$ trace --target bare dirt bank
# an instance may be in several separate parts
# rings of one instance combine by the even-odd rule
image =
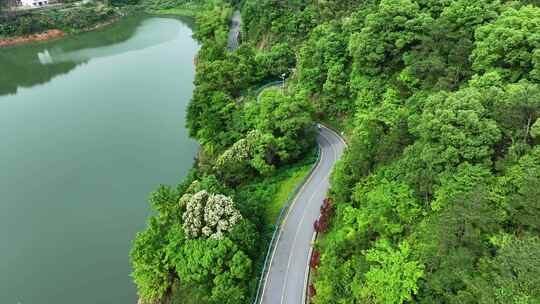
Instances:
[[[42,33],[29,35],[10,38],[0,39],[0,47],[4,47],[9,46],[16,45],[33,42],[50,40],[52,39],[64,37],[65,33],[61,30],[53,29]]]

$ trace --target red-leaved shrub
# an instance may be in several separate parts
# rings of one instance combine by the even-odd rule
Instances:
[[[314,222],[314,228],[317,233],[324,233],[328,230],[329,226],[329,222],[331,218],[334,213],[334,208],[332,204],[332,200],[329,198],[325,198],[323,202],[323,204],[320,209],[321,213],[319,217],[319,219]]]
[[[311,255],[310,261],[310,265],[311,269],[316,270],[320,262],[320,252],[316,250],[314,250]]]
[[[309,286],[308,290],[308,294],[310,298],[315,296],[316,294],[316,290],[312,282]]]

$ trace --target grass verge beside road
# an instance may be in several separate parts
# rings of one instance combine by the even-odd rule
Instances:
[[[288,200],[291,194],[299,184],[303,181],[313,165],[313,163],[293,168],[284,173],[289,176],[282,180],[279,184],[278,189],[272,200],[267,206],[266,215],[266,219],[268,223],[274,223],[277,219],[281,210],[284,205]]]

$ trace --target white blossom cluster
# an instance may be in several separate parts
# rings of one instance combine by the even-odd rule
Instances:
[[[209,193],[205,191],[201,191],[194,194],[185,194],[180,200],[180,205],[185,204],[186,210],[183,215],[183,226],[185,233],[188,237],[195,238],[199,237],[201,234],[201,229],[203,225],[204,215],[204,207],[209,196]]]
[[[251,156],[252,151],[252,146],[247,139],[240,139],[235,143],[221,155],[217,159],[215,167],[217,170],[222,169],[228,166],[228,164],[235,163],[241,163],[249,160]]]
[[[192,195],[188,194],[184,195],[180,201],[186,203],[186,210],[183,215],[183,226],[186,236],[190,238],[206,237],[207,238],[221,239],[226,231],[230,231],[242,218],[240,212],[234,207],[234,203],[232,199],[226,196],[219,194],[211,194],[203,190]]]
[[[185,192],[187,194],[185,194],[179,199],[179,203],[181,208],[184,209],[186,208],[188,203],[192,198],[194,193],[198,192],[197,189],[199,189],[200,185],[200,183],[198,180],[194,180],[196,181],[193,181]]]
[[[263,154],[267,148],[268,144],[271,139],[260,131],[256,130],[252,130],[247,134],[245,138],[239,140],[219,156],[216,162],[214,169],[218,171],[223,171],[229,168],[243,164],[249,164],[258,170],[266,164],[253,165],[253,159],[259,154]]]

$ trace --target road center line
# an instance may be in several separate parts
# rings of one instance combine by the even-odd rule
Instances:
[[[294,239],[293,238],[292,249],[289,253],[288,258],[288,262],[286,270],[280,303],[283,304],[284,298],[285,300],[287,281],[288,283],[288,276],[292,259],[292,255],[295,251],[297,243],[297,239],[300,231],[301,231],[302,225],[308,212],[305,208],[300,221],[297,227]],[[334,154],[334,160],[335,158],[335,152],[332,145],[332,142],[321,132],[320,134],[328,143]],[[323,179],[318,183],[316,189],[325,181],[328,179],[331,172],[331,168]],[[314,192],[306,203],[306,207],[309,206],[313,199],[313,197],[319,192],[315,191]],[[321,160],[322,162],[322,157]]]

